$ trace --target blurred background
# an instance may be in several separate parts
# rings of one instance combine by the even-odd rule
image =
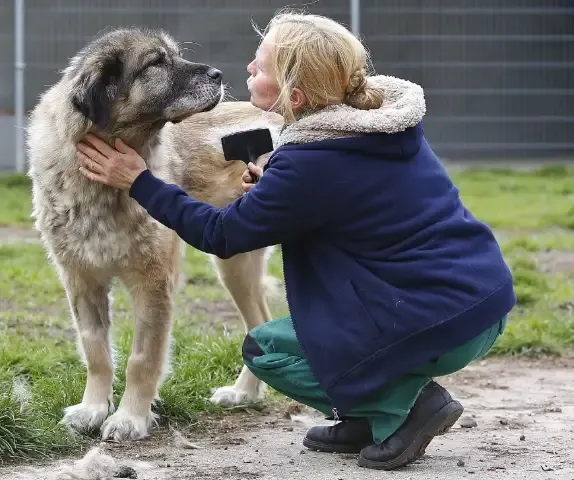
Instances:
[[[40,93],[56,81],[69,58],[103,30],[121,26],[142,26],[165,29],[179,41],[198,42],[185,54],[187,58],[213,64],[223,70],[231,95],[237,99],[247,99],[245,68],[257,48],[258,38],[251,26],[251,18],[263,28],[275,11],[284,6],[305,7],[307,11],[327,15],[345,24],[363,39],[371,52],[376,72],[402,77],[418,83],[425,88],[428,108],[425,129],[428,140],[442,158],[462,161],[524,159],[545,161],[569,158],[574,150],[574,0],[322,0],[310,3],[269,0],[95,0],[3,0],[0,7],[0,170],[21,171],[26,167],[22,144],[25,115],[35,104]]]

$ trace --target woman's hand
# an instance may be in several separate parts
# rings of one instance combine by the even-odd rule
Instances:
[[[100,139],[93,135],[87,135],[84,142],[79,142],[77,146],[77,155],[81,166],[79,171],[89,179],[95,181],[114,187],[125,190],[129,190],[132,184],[139,175],[148,168],[143,159],[137,152],[128,146],[120,139],[116,139],[115,144],[115,149]]]
[[[263,174],[263,169],[257,166],[251,162],[249,162],[248,167],[244,172],[242,178],[243,183],[242,184],[242,188],[245,193],[248,193],[252,189],[255,184],[251,177],[251,173],[259,179]]]

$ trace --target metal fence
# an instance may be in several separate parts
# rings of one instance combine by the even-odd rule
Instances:
[[[420,83],[425,89],[428,107],[425,128],[428,139],[439,155],[453,159],[557,158],[571,156],[574,148],[571,131],[574,124],[574,4],[571,0],[320,0],[312,3],[292,2],[288,6],[304,6],[308,11],[329,16],[359,31],[371,53],[377,72],[399,76]],[[17,157],[21,147],[14,132],[14,111],[19,107],[27,111],[35,105],[39,94],[58,79],[59,71],[75,53],[100,32],[114,27],[134,25],[165,29],[181,41],[197,42],[194,57],[221,67],[236,99],[246,99],[246,65],[254,54],[258,40],[251,26],[251,19],[264,26],[276,10],[286,5],[286,1],[268,0],[99,0],[80,2],[76,0],[4,0],[0,6],[0,114],[0,144],[3,152],[15,152],[0,157],[0,168],[24,167],[23,157]],[[24,5],[19,26],[17,4]]]

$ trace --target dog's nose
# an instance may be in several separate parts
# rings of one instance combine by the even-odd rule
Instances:
[[[211,78],[215,80],[221,80],[222,76],[222,72],[219,70],[215,68],[212,67],[207,70],[207,75]]]

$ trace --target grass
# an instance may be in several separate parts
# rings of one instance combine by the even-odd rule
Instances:
[[[0,226],[31,226],[32,222],[30,218],[31,206],[31,183],[28,177],[21,175],[0,175]]]
[[[89,437],[73,437],[58,425],[64,407],[81,401],[86,372],[77,355],[75,340],[62,287],[41,246],[32,244],[2,245],[0,234],[0,460],[59,454],[72,447],[79,448],[93,440]],[[574,346],[574,318],[572,304],[574,285],[564,273],[543,271],[537,259],[540,252],[553,251],[574,252],[574,176],[561,167],[550,167],[532,172],[480,170],[459,171],[452,174],[465,203],[477,217],[494,227],[514,276],[518,302],[505,332],[492,349],[491,355],[551,355],[564,353]],[[187,248],[184,270],[189,280],[176,296],[172,373],[161,390],[162,402],[156,409],[166,423],[194,423],[203,413],[222,414],[221,410],[206,402],[213,387],[229,384],[240,371],[240,321],[231,319],[234,309],[204,255]],[[0,226],[30,227],[30,184],[26,178],[17,176],[0,176]],[[117,349],[117,365],[116,406],[122,393],[125,367],[132,336],[130,299],[123,287],[117,283],[114,287],[114,336]],[[281,275],[280,259],[277,253],[272,260],[271,270],[277,276]],[[285,314],[285,305],[274,305],[275,315]]]
[[[565,166],[549,166],[538,170],[521,172],[503,169],[470,169],[466,171],[459,171],[452,174],[453,179],[461,192],[461,196],[469,209],[493,228],[524,229],[539,229],[551,227],[559,227],[567,229],[574,229],[574,175]]]
[[[63,289],[40,245],[0,245],[0,366],[0,422],[0,459],[54,454],[90,441],[89,437],[72,437],[58,425],[64,407],[81,401],[86,373],[78,357]],[[239,329],[226,330],[218,324],[218,318],[209,318],[210,312],[195,308],[194,299],[205,298],[220,305],[215,315],[226,312],[221,305],[227,298],[205,256],[195,250],[187,249],[184,270],[187,276],[196,279],[193,283],[186,283],[175,299],[176,311],[174,334],[172,372],[161,391],[162,403],[155,408],[169,424],[194,423],[203,412],[217,413],[222,410],[207,402],[212,388],[232,383],[241,368],[240,348],[242,337]],[[131,303],[125,288],[117,283],[113,288],[114,306],[114,342],[117,349],[117,384],[115,390],[116,407],[123,391],[125,369],[132,339]],[[271,271],[280,272],[280,259],[276,256],[272,259]],[[276,315],[284,314],[284,306],[272,304]],[[227,312],[233,312],[233,308],[229,303]]]

